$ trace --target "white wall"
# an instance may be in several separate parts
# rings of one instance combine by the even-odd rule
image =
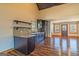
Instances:
[[[63,4],[58,6],[52,7],[46,9],[40,10],[39,15],[39,19],[50,20],[54,23],[65,22],[75,21],[79,21],[79,3],[71,3],[67,4]],[[53,29],[53,25],[50,25],[51,27],[50,31],[53,32],[52,27]],[[78,28],[79,30],[79,27]],[[70,35],[71,35],[71,34],[70,33]]]
[[[78,24],[78,37],[79,35],[79,22]]]
[[[67,18],[71,18],[75,16],[79,16],[79,4],[75,3],[72,3],[68,4],[63,4],[58,6],[52,7],[46,9],[40,10],[39,15],[39,19],[52,20],[59,20]]]
[[[37,19],[38,13],[38,9],[36,5],[37,4],[31,4],[33,3],[29,4],[28,3],[26,4],[0,4],[0,52],[11,48],[14,48],[14,43],[13,36],[12,23],[13,20],[20,20],[28,22],[30,22]]]
[[[50,23],[50,38],[52,34],[53,32],[54,34],[53,24],[51,20]]]

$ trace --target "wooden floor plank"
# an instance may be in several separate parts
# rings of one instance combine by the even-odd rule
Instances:
[[[16,50],[9,51],[3,54],[9,55],[9,56],[68,56],[68,52],[65,52],[63,50],[59,50],[59,49],[54,48],[54,44],[53,44],[54,42],[52,40],[54,40],[54,39],[49,38],[44,40],[44,41],[40,42],[40,44],[36,45],[36,47],[35,47],[34,51],[28,55],[26,55]],[[78,56],[79,55],[79,48],[78,50],[77,53],[74,54],[74,53],[70,53],[70,55],[73,55],[73,56],[77,55]],[[68,39],[67,40],[68,40]],[[52,42],[51,42],[52,41]],[[79,44],[79,43],[78,44]],[[68,49],[67,49],[68,50]]]

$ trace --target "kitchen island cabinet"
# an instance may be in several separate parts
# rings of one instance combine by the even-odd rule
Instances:
[[[29,54],[34,50],[35,46],[35,40],[34,36],[32,37],[26,37],[28,38],[24,37],[18,37],[14,36],[14,48],[20,52],[23,53],[27,55]]]

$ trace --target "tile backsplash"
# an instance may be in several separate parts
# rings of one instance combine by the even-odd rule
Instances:
[[[14,24],[13,29],[13,35],[15,36],[22,37],[26,37],[31,35],[32,29],[31,30],[32,26],[31,28],[31,23],[21,21],[17,21],[17,20],[13,22],[13,26]]]

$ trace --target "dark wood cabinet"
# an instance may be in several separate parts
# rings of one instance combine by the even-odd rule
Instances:
[[[14,48],[19,51],[27,55],[29,54],[34,50],[35,46],[35,41],[34,37],[25,38],[21,37],[14,37]]]
[[[37,28],[38,32],[44,32],[46,34],[44,34],[47,38],[49,31],[49,25],[48,27],[49,22],[45,20],[38,19],[37,22]]]
[[[28,53],[30,53],[34,50],[35,46],[35,36],[34,36],[30,38],[28,38]]]

